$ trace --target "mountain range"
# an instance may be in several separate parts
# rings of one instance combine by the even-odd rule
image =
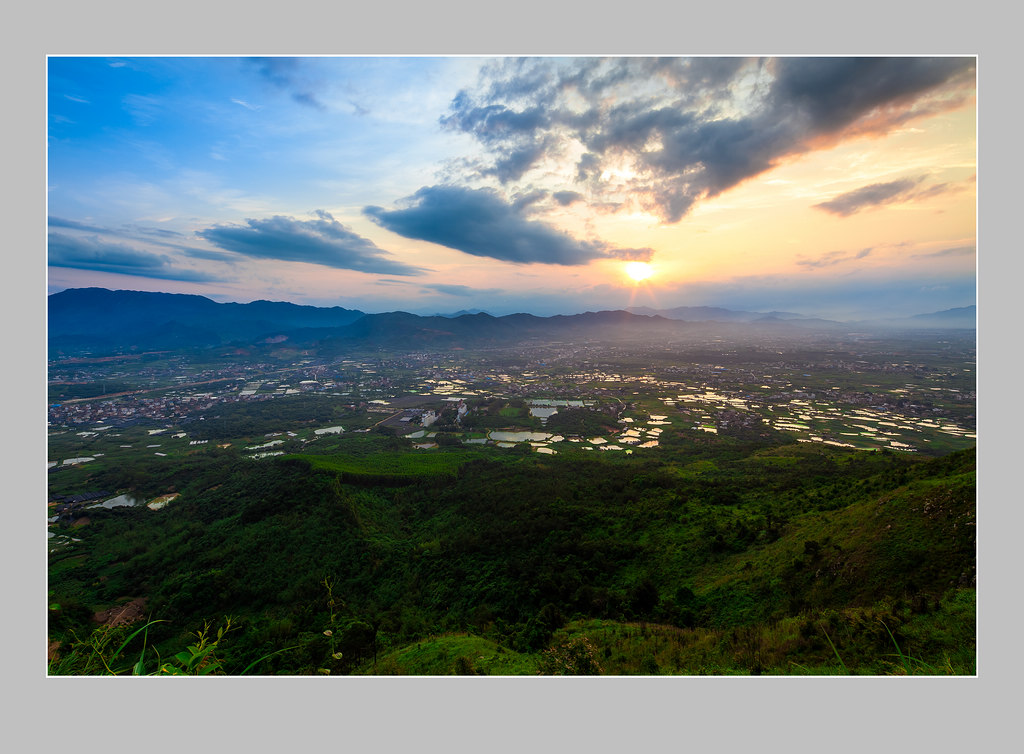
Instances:
[[[61,291],[48,296],[48,331],[50,352],[121,350],[127,348],[163,349],[284,343],[338,352],[358,346],[445,348],[503,346],[523,342],[582,342],[590,340],[653,340],[661,342],[714,335],[736,338],[802,336],[814,331],[839,332],[869,329],[975,329],[975,306],[918,315],[899,320],[879,320],[842,323],[788,312],[746,312],[713,307],[637,308],[544,317],[521,313],[497,317],[484,312],[423,316],[400,311],[375,314],[339,307],[317,307],[284,302],[218,303],[199,295],[82,288]]]

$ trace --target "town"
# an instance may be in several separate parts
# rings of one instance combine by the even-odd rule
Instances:
[[[132,443],[130,449],[159,457],[171,452],[195,452],[210,433],[202,430],[231,407],[267,408],[310,399],[344,416],[344,422],[317,422],[305,415],[272,431],[303,445],[331,434],[383,428],[425,450],[438,447],[438,439],[507,448],[526,440],[536,452],[551,453],[570,448],[650,452],[670,438],[742,437],[765,438],[778,433],[797,441],[863,450],[887,450],[938,455],[976,443],[974,340],[952,338],[918,347],[903,343],[900,356],[885,340],[801,345],[766,344],[756,349],[737,349],[726,342],[705,343],[686,349],[645,345],[563,344],[478,351],[367,353],[331,360],[303,353],[251,361],[233,356],[211,364],[209,354],[180,352],[51,362],[48,417],[51,471],[86,462],[130,444],[116,441],[127,428],[140,427],[163,442]],[[569,408],[598,413],[607,418],[600,433],[545,432],[550,417]],[[477,420],[496,401],[519,410],[503,410],[491,421]],[[252,448],[254,438],[221,436],[215,440]],[[259,448],[262,456],[286,450]]]

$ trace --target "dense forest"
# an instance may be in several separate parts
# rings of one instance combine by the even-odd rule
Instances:
[[[755,674],[912,673],[975,673],[975,450],[930,459],[887,451],[868,453],[791,443],[695,445],[656,458],[543,456],[514,450],[485,454],[457,443],[434,450],[431,463],[420,462],[395,438],[381,431],[360,439],[373,453],[298,453],[253,461],[217,446],[160,469],[96,471],[88,484],[106,489],[130,479],[139,492],[179,496],[160,511],[144,507],[90,508],[86,521],[69,515],[57,524],[78,541],[49,555],[51,673],[212,672],[235,674]],[[94,613],[131,602],[143,606],[146,621],[95,628]],[[585,431],[602,417],[565,411],[558,421]]]

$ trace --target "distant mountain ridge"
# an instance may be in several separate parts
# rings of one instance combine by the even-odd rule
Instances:
[[[57,337],[62,342],[76,338],[99,342],[110,341],[122,346],[126,340],[141,340],[152,346],[209,346],[237,340],[252,340],[299,328],[324,328],[344,326],[364,316],[364,312],[336,307],[326,308],[260,300],[249,303],[218,303],[199,295],[84,288],[66,290],[48,296],[48,331],[52,342]]]
[[[784,320],[791,319],[807,319],[803,315],[787,312],[779,312],[775,311],[766,313],[738,311],[718,307],[700,306],[682,306],[669,309],[655,309],[648,307],[629,307],[627,311],[638,314],[663,316],[668,319],[688,321],[752,322],[764,319]]]
[[[899,318],[885,318],[842,323],[810,317],[798,313],[774,311],[765,313],[733,310],[718,307],[698,306],[682,306],[669,309],[655,309],[648,307],[630,307],[627,311],[638,314],[655,315],[675,320],[698,322],[744,322],[799,321],[803,323],[823,323],[898,327],[935,328],[974,328],[976,324],[976,306],[972,305],[930,313],[920,314]]]
[[[477,309],[465,309],[450,313],[438,313],[434,315],[449,318],[455,318],[466,315],[481,314],[487,314],[490,316],[494,316],[485,310]]]
[[[318,307],[260,300],[249,303],[218,303],[199,295],[84,288],[66,290],[48,296],[48,330],[50,351],[200,348],[234,345],[252,347],[285,343],[326,352],[343,352],[356,347],[423,348],[494,347],[533,342],[573,342],[627,340],[664,342],[721,335],[737,339],[765,337],[802,337],[811,332],[842,332],[856,329],[927,328],[974,328],[974,306],[894,320],[842,323],[785,312],[740,312],[714,307],[678,307],[666,310],[643,308],[543,317],[522,313],[497,317],[485,312],[424,316],[399,311],[375,314],[339,307]]]
[[[913,322],[929,326],[944,327],[976,327],[977,317],[976,305],[966,306],[932,313],[915,315],[907,319]]]

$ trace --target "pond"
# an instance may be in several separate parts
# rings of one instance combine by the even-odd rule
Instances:
[[[142,502],[133,496],[127,494],[123,494],[103,502],[85,507],[90,508],[96,508],[101,507],[109,509],[116,507],[132,507]]]
[[[530,408],[530,415],[537,418],[546,419],[558,412],[557,407],[539,407],[535,406]]]
[[[314,434],[318,435],[331,434],[340,434],[344,432],[343,426],[332,426],[330,427],[322,428],[314,430]]]
[[[497,442],[509,442],[513,443],[533,441],[542,441],[547,440],[552,436],[547,433],[524,431],[517,432],[501,431],[490,431],[489,438]]]

